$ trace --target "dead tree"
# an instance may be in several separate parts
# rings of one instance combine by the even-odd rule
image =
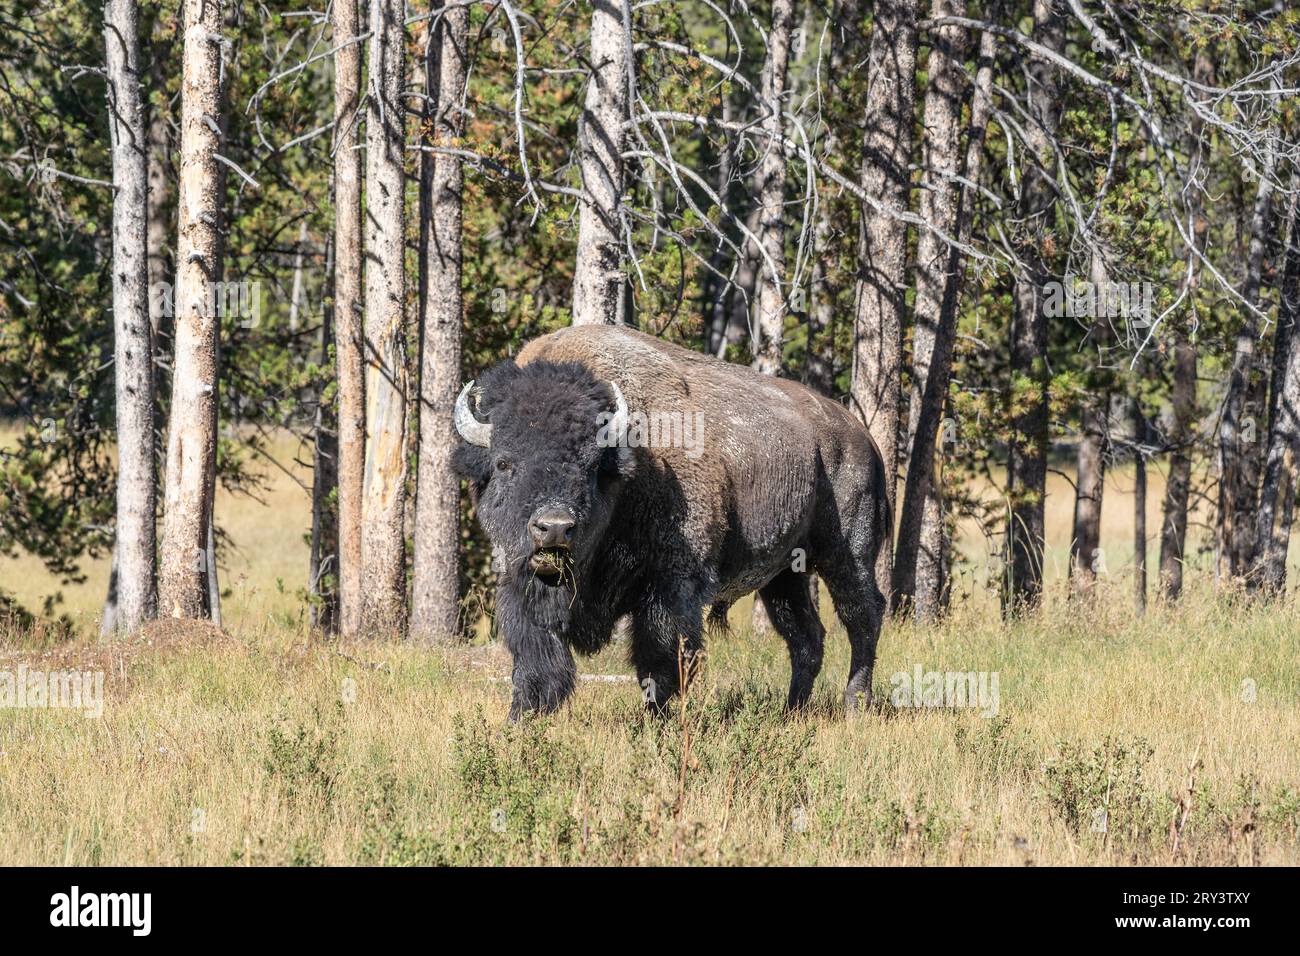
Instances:
[[[219,332],[218,304],[222,297],[225,164],[218,158],[224,138],[223,106],[224,50],[222,4],[217,0],[185,0],[177,258],[176,268],[174,356],[160,567],[160,613],[179,618],[200,618],[210,615],[210,569],[211,523],[215,481]]]
[[[782,369],[785,306],[784,281],[785,244],[784,217],[786,164],[783,150],[777,147],[782,137],[782,118],[794,18],[792,0],[774,0],[762,80],[764,118],[762,126],[770,140],[760,162],[756,185],[758,196],[758,237],[771,269],[758,275],[757,322],[753,329],[754,354],[753,367],[764,374],[779,375]],[[756,633],[766,633],[770,628],[770,621],[761,598],[755,594],[751,626]]]
[[[459,617],[459,480],[451,466],[451,453],[457,441],[452,420],[455,400],[460,386],[462,303],[462,163],[459,157],[427,151],[460,136],[464,126],[463,103],[468,67],[468,10],[463,7],[446,7],[433,22],[427,34],[424,130],[427,136],[421,156],[421,344],[419,420],[420,436],[417,482],[412,583],[412,633],[418,637],[446,641],[457,636]]]
[[[1300,456],[1300,348],[1296,347],[1295,326],[1300,317],[1300,201],[1293,201],[1289,239],[1286,249],[1278,319],[1278,336],[1285,356],[1280,381],[1275,381],[1276,407],[1268,437],[1267,454],[1255,530],[1255,564],[1249,580],[1251,587],[1269,596],[1281,595],[1286,585],[1286,561],[1293,516]]]
[[[625,313],[626,286],[622,270],[624,171],[623,147],[628,116],[628,72],[631,68],[631,10],[627,0],[594,0],[590,32],[591,73],[578,131],[578,162],[582,181],[572,307],[572,324],[618,324]]]
[[[149,302],[147,247],[147,145],[142,102],[137,3],[133,0],[106,0],[104,10],[110,134],[114,184],[112,243],[114,354],[118,462],[114,559],[117,602],[116,628],[130,633],[157,614],[155,509],[156,505],[156,472],[153,451],[154,420],[153,363]]]
[[[1177,600],[1182,592],[1192,468],[1192,447],[1196,436],[1197,416],[1197,347],[1182,322],[1174,327],[1172,339],[1172,379],[1170,396],[1173,428],[1170,437],[1171,450],[1162,515],[1158,586],[1160,595],[1169,600]],[[1193,190],[1191,202],[1191,239],[1195,254],[1188,259],[1188,286],[1193,297],[1199,289],[1204,268],[1200,260],[1206,249],[1208,229],[1200,192]],[[1193,116],[1187,136],[1189,161],[1201,165],[1208,154],[1203,121]],[[1193,78],[1200,83],[1207,84],[1213,81],[1213,62],[1207,51],[1197,53],[1193,66]]]
[[[1195,436],[1196,414],[1197,349],[1184,332],[1176,332],[1173,344],[1173,367],[1171,398],[1173,425],[1171,437],[1172,449],[1162,514],[1161,543],[1159,561],[1159,584],[1161,595],[1170,600],[1177,600],[1182,591],[1192,467],[1192,444]]]
[[[818,199],[818,212],[813,238],[814,256],[809,285],[808,336],[804,381],[820,393],[830,396],[834,394],[836,369],[835,338],[840,292],[847,287],[847,278],[839,264],[844,258],[853,218],[848,204],[829,183],[823,181]],[[839,157],[852,130],[845,98],[856,74],[853,53],[860,47],[862,23],[860,0],[833,0],[828,16],[830,49],[824,96],[831,111],[831,117],[825,120],[820,152],[827,157]]]
[[[338,437],[337,416],[332,403],[324,400],[329,382],[322,382],[318,388],[313,428],[312,509],[308,587],[313,602],[310,611],[310,626],[328,634],[338,631]],[[320,336],[321,362],[325,363],[333,345],[333,317],[328,311],[322,317]],[[329,289],[334,264],[332,242],[327,240],[325,270],[328,303],[333,297]]]
[[[777,375],[781,372],[786,304],[784,289],[785,236],[784,219],[786,164],[783,150],[778,147],[783,135],[782,111],[786,90],[794,16],[792,0],[773,0],[771,26],[768,34],[766,59],[763,72],[764,130],[770,139],[760,162],[757,186],[760,210],[758,228],[759,238],[771,267],[760,275],[755,332],[754,367],[765,374]]]
[[[1073,594],[1082,596],[1090,592],[1095,582],[1100,548],[1100,532],[1107,448],[1107,395],[1097,400],[1085,400],[1082,411],[1082,432],[1077,458],[1074,514],[1069,572]]]
[[[341,634],[352,635],[359,631],[361,620],[361,574],[362,512],[365,460],[365,369],[363,337],[362,160],[359,132],[359,100],[362,60],[357,0],[336,0],[332,6],[335,87],[333,188],[335,205],[333,298],[334,339],[338,384],[338,539],[339,623]]]
[[[1239,311],[1239,320],[1218,433],[1219,490],[1216,529],[1216,581],[1223,586],[1242,579],[1250,569],[1256,537],[1255,515],[1259,482],[1258,426],[1255,418],[1262,413],[1262,397],[1266,385],[1259,357],[1258,301],[1265,251],[1271,226],[1276,154],[1270,149],[1266,154],[1251,214],[1245,276],[1241,288],[1243,307]]]
[[[1139,396],[1135,394],[1132,399],[1134,463],[1135,468],[1134,515],[1134,580],[1136,613],[1140,616],[1145,613],[1147,601],[1147,545],[1146,522],[1147,484],[1145,451],[1147,442],[1148,424]]]
[[[404,335],[405,305],[405,187],[403,165],[405,122],[403,93],[404,73],[404,4],[398,0],[372,0],[369,48],[370,93],[367,119],[366,246],[364,353],[366,364],[366,454],[362,506],[361,631],[405,634],[406,581],[405,524],[407,466],[406,451],[408,369]]]
[[[899,214],[909,208],[918,0],[884,0],[875,6],[869,45],[867,70],[869,89],[862,125],[863,153],[860,181],[864,192],[878,200],[878,205],[864,205],[858,255],[851,399],[853,409],[867,427],[882,456],[886,471],[885,492],[892,510],[895,500],[901,391],[901,337],[905,311],[907,223]],[[891,548],[883,547],[877,565],[877,578],[891,603]]]
[[[932,620],[943,612],[948,591],[948,548],[942,488],[942,426],[956,334],[958,304],[965,259],[955,244],[944,242],[936,229],[924,229],[919,232],[916,263],[912,376],[906,454],[908,463],[894,569],[894,590],[899,607],[910,606],[918,620]],[[936,30],[926,72],[929,79],[922,119],[928,135],[922,149],[923,181],[919,213],[926,222],[959,241],[966,240],[973,215],[974,189],[981,176],[985,133],[992,105],[994,38],[983,34],[969,101],[970,114],[963,157],[961,117],[967,83],[962,63],[970,39],[964,26],[946,25]],[[932,8],[935,17],[964,14],[964,0],[936,0]]]
[[[1095,582],[1100,552],[1100,533],[1108,449],[1109,377],[1105,372],[1094,369],[1090,377],[1088,393],[1081,396],[1081,438],[1077,454],[1073,529],[1071,540],[1071,558],[1068,572],[1073,595],[1081,597],[1090,593]],[[1103,365],[1101,351],[1108,325],[1101,308],[1097,308],[1089,330],[1090,345],[1097,350],[1097,366]],[[1101,250],[1094,250],[1091,257],[1090,272],[1093,290],[1104,289],[1109,278]]]

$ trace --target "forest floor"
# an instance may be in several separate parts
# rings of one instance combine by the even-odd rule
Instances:
[[[746,606],[733,608],[731,632],[710,639],[705,666],[685,705],[664,719],[646,717],[622,646],[578,662],[584,679],[565,711],[508,727],[509,659],[498,643],[434,649],[379,643],[329,644],[309,635],[298,593],[305,577],[306,494],[284,474],[270,471],[262,502],[221,496],[218,519],[234,542],[226,557],[226,630],[164,620],[131,640],[102,642],[94,628],[106,568],[90,564],[87,583],[62,589],[79,635],[63,640],[42,632],[0,634],[0,676],[73,671],[103,674],[102,715],[39,706],[0,708],[0,864],[640,864],[1300,864],[1300,607],[1294,598],[1268,609],[1214,597],[1202,571],[1193,570],[1184,602],[1135,615],[1131,593],[1131,477],[1112,475],[1103,534],[1110,570],[1090,606],[1068,601],[1056,571],[1041,615],[1005,624],[973,572],[949,620],[938,626],[888,625],[881,643],[872,711],[846,720],[837,699],[846,679],[849,647],[834,624],[812,708],[797,717],[781,712],[789,665],[780,639],[750,634]],[[920,707],[896,691],[917,674],[975,674],[981,700]],[[0,585],[34,608],[59,586],[26,559],[0,561]],[[1069,543],[1064,484],[1048,517],[1054,553]],[[1158,532],[1159,482],[1153,481],[1148,528]],[[967,555],[982,544],[968,535]]]

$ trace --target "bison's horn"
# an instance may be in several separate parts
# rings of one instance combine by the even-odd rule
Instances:
[[[469,407],[468,396],[474,384],[472,379],[461,391],[456,401],[454,411],[454,423],[457,431],[468,443],[482,447],[489,447],[491,440],[492,425],[481,422],[474,416]]]
[[[617,445],[623,445],[629,421],[628,407],[624,397],[618,385],[610,379],[609,384],[614,396],[616,406],[614,415],[609,424],[609,432],[616,440]]]

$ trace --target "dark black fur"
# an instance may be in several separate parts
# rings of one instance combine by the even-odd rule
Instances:
[[[538,362],[522,368],[507,360],[484,374],[476,388],[478,418],[494,424],[491,449],[460,442],[455,453],[454,466],[471,484],[477,516],[493,544],[498,577],[497,624],[515,661],[511,718],[530,710],[553,711],[573,690],[576,670],[569,646],[591,654],[606,643],[616,617],[610,598],[629,589],[617,570],[632,563],[622,552],[619,534],[606,535],[624,483],[635,471],[634,457],[627,447],[600,447],[596,441],[599,415],[614,411],[612,390],[579,364]],[[536,576],[527,565],[534,549],[526,528],[529,516],[548,503],[567,506],[576,517],[571,576],[553,581]]]

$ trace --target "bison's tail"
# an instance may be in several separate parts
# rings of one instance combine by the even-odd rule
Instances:
[[[888,553],[893,554],[895,522],[894,507],[887,483],[888,472],[883,458],[873,440],[872,447],[875,451],[875,469],[876,475],[875,485],[878,490],[878,504],[875,510],[875,526],[873,530],[876,552],[872,557],[873,566],[878,558],[881,548],[888,548]]]
[[[877,538],[883,547],[887,549],[889,554],[893,555],[894,545],[895,521],[894,506],[888,495],[882,495],[880,507],[878,513],[878,520],[884,526],[877,529]]]

